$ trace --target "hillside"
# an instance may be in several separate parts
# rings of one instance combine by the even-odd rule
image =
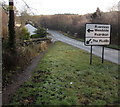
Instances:
[[[43,27],[51,29],[58,30],[68,33],[72,35],[76,34],[76,37],[79,38],[84,39],[85,31],[85,24],[88,23],[101,23],[110,24],[112,26],[111,33],[111,44],[114,45],[118,45],[118,34],[119,36],[118,32],[118,28],[120,25],[118,27],[118,21],[120,17],[118,17],[119,12],[118,11],[104,12],[103,12],[99,10],[101,9],[97,8],[96,12],[95,12],[91,14],[80,15],[66,14],[47,15],[38,16],[34,16],[34,21],[33,21],[37,26],[41,24]]]

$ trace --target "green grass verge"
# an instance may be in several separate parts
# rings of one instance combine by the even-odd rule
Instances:
[[[113,45],[111,44],[105,47],[115,49],[117,50],[120,50],[120,46],[118,45]]]
[[[76,40],[78,40],[82,42],[84,42],[84,39],[77,38],[74,36],[64,32],[61,31],[59,32],[66,36]]]
[[[57,42],[45,55],[34,72],[32,78],[24,84],[18,90],[15,94],[12,100],[11,104],[15,105],[22,104],[26,105],[30,104],[41,105],[113,105],[118,104],[118,65],[107,61],[104,62],[104,64],[101,64],[101,59],[96,56],[93,55],[93,63],[91,66],[89,63],[89,53],[60,42]]]

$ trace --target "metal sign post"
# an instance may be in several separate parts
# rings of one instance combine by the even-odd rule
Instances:
[[[104,45],[102,48],[102,64],[104,61]]]
[[[90,58],[90,65],[92,65],[92,45],[91,47]]]
[[[85,40],[85,42],[84,42],[86,46],[91,46],[90,60],[90,64],[92,64],[92,46],[103,46],[102,49],[102,64],[104,61],[104,45],[109,45],[110,43],[110,33],[111,25],[105,24],[86,24]]]

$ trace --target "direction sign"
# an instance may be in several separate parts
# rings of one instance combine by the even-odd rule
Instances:
[[[92,45],[109,45],[110,43],[110,32],[111,26],[110,25],[100,24],[86,24],[86,30],[85,41],[85,45],[89,45],[87,46]]]

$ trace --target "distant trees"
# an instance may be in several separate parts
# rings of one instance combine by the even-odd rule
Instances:
[[[36,17],[38,22],[38,26],[40,24],[42,26],[46,28],[57,30],[60,30],[65,32],[69,32],[69,34],[73,34],[72,35],[76,33],[77,34],[76,37],[80,38],[84,38],[85,32],[85,24],[88,23],[103,23],[112,25],[111,38],[111,43],[114,44],[118,44],[118,11],[102,12],[99,8],[99,6],[94,13],[90,14],[80,15],[66,14],[62,14],[50,15],[38,16]]]
[[[111,31],[111,44],[119,45],[118,44],[118,39],[119,41],[118,36],[118,11],[112,11],[104,13],[105,12],[101,12],[99,8],[97,8],[96,12],[91,15],[91,23],[99,23],[106,24],[110,24],[112,28]]]
[[[102,22],[101,18],[102,14],[101,10],[98,8],[97,8],[96,12],[94,12],[91,16],[91,22],[94,23],[102,23]]]
[[[30,16],[27,12],[27,10],[25,10],[21,12],[20,15],[20,20],[22,25],[24,26],[26,22],[29,18]]]
[[[96,12],[91,15],[93,16],[90,16],[94,19],[101,16],[101,12],[99,8],[97,8]]]
[[[52,15],[50,16],[41,16],[39,22],[40,24],[46,28],[54,29],[56,30],[60,30],[65,32],[69,32],[68,31],[72,34],[79,32],[81,27],[82,26],[86,23],[90,21],[86,16],[76,15]]]
[[[27,23],[31,23],[32,25],[31,21],[32,19],[31,13],[30,15],[29,10],[25,9],[22,9],[24,10],[20,12],[20,14],[19,18],[20,22],[22,25],[23,26]]]

